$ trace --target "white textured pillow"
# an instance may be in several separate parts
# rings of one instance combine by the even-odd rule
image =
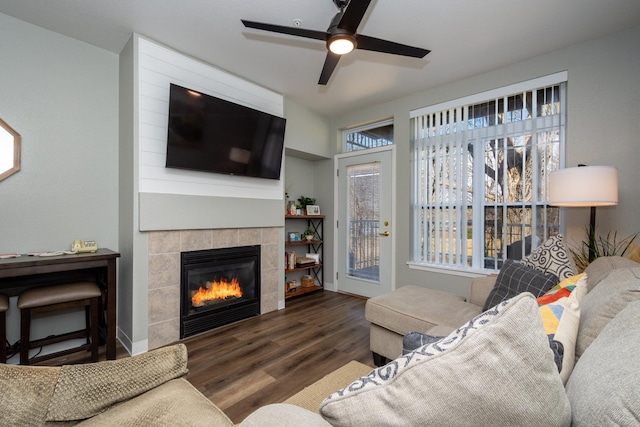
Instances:
[[[565,246],[562,234],[556,234],[548,239],[543,245],[539,247],[521,262],[527,266],[536,269],[546,274],[552,273],[561,280],[568,278],[577,274],[577,270],[574,262],[569,252]]]
[[[523,293],[481,314],[442,340],[422,347],[375,370],[325,399],[320,407],[320,414],[333,426],[393,425],[398,426],[451,425],[504,425],[537,426],[569,425],[571,418],[570,407],[545,334],[535,298],[530,293]]]

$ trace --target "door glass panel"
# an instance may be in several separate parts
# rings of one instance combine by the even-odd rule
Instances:
[[[379,226],[380,214],[379,210],[380,184],[380,162],[347,166],[348,191],[348,205],[347,214],[348,226],[347,275],[378,282],[380,277],[380,257]]]

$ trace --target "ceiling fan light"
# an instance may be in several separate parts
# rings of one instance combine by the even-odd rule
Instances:
[[[329,41],[328,47],[331,52],[335,54],[342,55],[346,54],[350,52],[355,49],[355,41],[352,36],[344,35],[332,37]]]

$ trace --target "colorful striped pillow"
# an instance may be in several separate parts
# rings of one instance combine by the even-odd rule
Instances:
[[[559,372],[564,384],[567,381],[575,363],[575,347],[579,324],[580,314],[580,301],[587,291],[587,275],[583,273],[564,280],[540,297],[537,300],[545,331],[549,336],[551,340],[561,343],[564,351]]]

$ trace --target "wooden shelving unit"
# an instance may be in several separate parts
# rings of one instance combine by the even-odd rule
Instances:
[[[324,215],[285,215],[285,219],[287,234],[285,237],[285,252],[295,252],[299,256],[304,256],[305,252],[318,254],[320,257],[320,262],[313,265],[303,266],[287,269],[285,263],[285,298],[287,299],[323,289],[323,276],[324,270],[322,261],[324,256],[323,251],[323,227]],[[298,222],[301,229],[312,228],[316,233],[317,238],[313,240],[288,241],[288,231],[299,231],[294,229]],[[305,274],[313,277],[314,281],[314,286],[302,286],[301,279]],[[287,290],[287,282],[293,280],[297,281],[298,285],[294,290]]]

